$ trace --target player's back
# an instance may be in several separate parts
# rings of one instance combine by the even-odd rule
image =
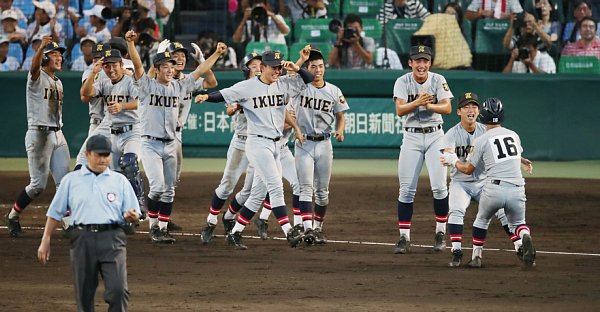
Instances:
[[[487,132],[475,140],[473,153],[470,159],[474,166],[481,168],[483,167],[487,176],[488,180],[499,180],[519,185],[525,185],[521,170],[521,154],[523,150],[520,139],[517,133],[509,129],[500,127],[487,130]]]

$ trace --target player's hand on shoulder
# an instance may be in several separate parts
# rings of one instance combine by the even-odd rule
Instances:
[[[137,37],[138,36],[136,32],[132,30],[130,30],[125,34],[125,38],[127,42],[134,42]]]
[[[200,94],[196,96],[195,99],[196,104],[198,104],[202,103],[208,99],[208,95],[206,94]]]

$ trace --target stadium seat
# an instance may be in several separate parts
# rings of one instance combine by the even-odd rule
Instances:
[[[332,19],[330,17],[325,19],[302,19],[297,21],[294,26],[294,34],[295,42],[323,42],[328,41],[335,40],[336,34],[329,31],[329,24]]]
[[[22,62],[24,58],[23,57],[23,50],[22,46],[18,43],[9,43],[9,46],[8,55],[11,56],[15,57],[19,62]]]
[[[462,26],[463,34],[465,34],[465,38],[470,49],[473,50],[473,40],[472,29],[472,25],[471,21],[467,19],[463,19],[463,24]]]
[[[386,27],[386,35],[388,46],[391,49],[395,51],[400,55],[405,55],[409,53],[411,43],[410,38],[416,31],[420,29],[423,24],[423,21],[419,19],[396,19],[394,20],[390,20]]]
[[[289,50],[289,60],[294,61],[294,62],[298,60],[300,54],[300,50],[304,48],[306,44],[306,43],[301,42],[297,42],[297,43],[292,44]],[[331,44],[327,43],[320,43],[318,44],[311,44],[311,46],[320,50],[323,55],[324,59],[324,62],[327,66],[328,62],[328,58],[330,51],[331,53],[332,48]]]
[[[351,13],[357,14],[363,16],[367,16],[374,17],[378,14],[380,9],[383,5],[383,0],[344,0],[342,6],[342,10],[344,15]]]
[[[32,2],[31,0],[14,0],[13,3],[13,7],[19,8],[27,18],[31,17],[34,11],[35,11],[35,7]]]
[[[339,17],[341,12],[340,9],[340,2],[343,0],[328,0],[329,4],[327,6],[327,16],[330,17],[335,17],[335,18]]]
[[[376,42],[380,42],[381,41],[382,33],[382,29],[381,25],[377,19],[373,18],[364,18],[362,19],[363,25],[363,29],[365,33],[365,36],[369,37],[374,38]]]
[[[292,42],[293,40],[293,23],[290,17],[285,17],[284,20],[289,29],[289,32],[284,36],[288,44]]]
[[[283,54],[287,54],[288,50],[287,45],[283,44],[272,43],[266,42],[249,42],[246,47],[245,51],[245,55],[255,52],[261,54],[266,51],[273,51],[277,50],[283,53]],[[284,59],[286,60],[288,59],[288,55],[284,55]]]
[[[600,74],[600,61],[597,57],[593,56],[561,56],[559,63],[559,73],[587,74]]]
[[[74,8],[75,10],[79,11],[79,2],[81,1],[77,0],[69,0],[69,6]],[[113,4],[114,6],[114,2],[113,0]]]
[[[484,54],[500,55],[501,54],[506,54],[510,53],[503,48],[503,38],[509,26],[509,21],[506,19],[481,19],[477,21],[477,25],[475,37],[474,48],[475,53]]]

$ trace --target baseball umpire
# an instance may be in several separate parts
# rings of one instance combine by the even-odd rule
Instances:
[[[61,130],[62,126],[63,85],[61,81],[55,74],[62,69],[64,48],[52,41],[52,36],[48,35],[42,38],[42,43],[34,55],[31,68],[28,75],[26,91],[28,129],[26,133],[25,141],[30,177],[30,182],[16,199],[11,210],[5,217],[9,233],[13,237],[19,237],[23,235],[19,220],[22,212],[31,202],[45,190],[50,171],[58,188],[62,179],[68,172],[70,157],[67,143]]]

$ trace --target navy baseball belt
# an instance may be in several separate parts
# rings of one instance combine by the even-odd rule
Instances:
[[[122,225],[118,224],[77,224],[79,225],[74,225],[73,229],[84,231],[94,232],[98,232],[117,229],[122,227]]]
[[[407,132],[414,133],[431,133],[440,130],[442,127],[442,125],[436,125],[438,126],[424,127],[421,128],[417,127],[406,127],[403,129]]]
[[[523,185],[518,185],[513,183],[507,182],[500,180],[490,180],[490,183],[497,185],[506,185],[516,187],[520,187]]]
[[[272,138],[260,135],[257,135],[257,137],[266,139],[271,140],[275,142],[279,141],[282,138],[280,137]]]
[[[148,139],[162,142],[167,143],[171,142],[174,140],[172,139],[164,138],[160,138],[146,135],[142,135],[142,137]]]
[[[55,132],[61,130],[61,128],[60,127],[44,126],[33,126],[29,129],[44,131],[53,131]]]
[[[129,131],[133,130],[133,125],[124,125],[126,126],[118,127],[111,127],[111,134],[115,134],[116,135],[125,133]]]
[[[322,141],[327,140],[329,139],[331,135],[329,134],[325,134],[321,135],[307,135],[304,137],[308,140],[313,141]]]
[[[241,140],[246,140],[247,138],[247,136],[245,135],[237,135],[237,138]]]

